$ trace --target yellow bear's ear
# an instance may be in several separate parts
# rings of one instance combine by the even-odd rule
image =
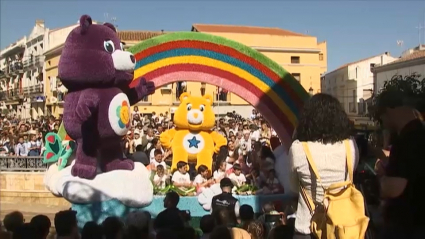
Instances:
[[[213,105],[213,97],[210,95],[207,94],[203,96],[204,98],[205,99],[206,99],[209,104],[212,105]]]
[[[181,102],[191,96],[190,95],[190,94],[186,92],[185,92],[181,94],[179,98],[180,102]]]

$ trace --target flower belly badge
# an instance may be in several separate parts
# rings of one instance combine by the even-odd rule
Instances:
[[[75,141],[71,140],[63,140],[58,134],[54,133],[48,133],[45,137],[45,143],[46,141],[45,148],[46,148],[43,155],[43,162],[47,164],[57,163],[58,167],[58,170],[62,170],[64,168],[68,165],[68,160],[72,154],[76,146]]]
[[[127,101],[123,101],[120,106],[117,107],[116,116],[117,114],[118,120],[118,124],[121,129],[129,128],[130,122],[130,113],[129,106]]]

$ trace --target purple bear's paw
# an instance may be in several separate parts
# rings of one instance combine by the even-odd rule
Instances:
[[[146,81],[146,79],[142,78],[141,78],[138,85],[136,89],[139,94],[143,97],[153,94],[155,91],[155,85],[154,83],[150,81]]]
[[[77,164],[77,163],[72,167],[71,174],[74,176],[87,179],[92,179],[96,177],[97,171],[97,167],[95,166],[81,164]]]
[[[106,172],[112,171],[115,170],[133,170],[134,168],[134,163],[132,160],[128,159],[116,159],[114,160],[109,162],[105,165],[104,170]]]

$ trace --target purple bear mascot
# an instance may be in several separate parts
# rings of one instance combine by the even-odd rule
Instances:
[[[76,160],[71,172],[73,176],[89,179],[93,179],[97,173],[98,159],[103,172],[115,170],[134,170],[134,164],[132,160],[125,158],[121,144],[122,137],[126,135],[129,129],[131,120],[130,113],[130,106],[138,102],[146,96],[152,94],[155,90],[154,82],[147,82],[142,78],[137,86],[131,89],[129,85],[133,79],[133,74],[136,61],[132,54],[123,50],[123,46],[113,25],[108,23],[102,25],[92,24],[91,16],[83,15],[80,19],[79,26],[72,30],[67,38],[63,49],[58,68],[58,75],[68,92],[65,99],[63,121],[65,129],[69,136],[77,142]]]

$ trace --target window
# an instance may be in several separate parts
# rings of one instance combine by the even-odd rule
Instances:
[[[319,61],[323,61],[324,58],[323,53],[320,53],[319,56]]]
[[[201,88],[200,89],[202,97],[203,96],[205,95],[206,89],[206,83],[201,83]]]
[[[349,112],[351,113],[355,113],[356,111],[355,105],[354,102],[349,102]]]
[[[43,43],[41,43],[40,46],[41,49],[43,49]]]
[[[299,83],[301,81],[301,77],[300,73],[292,73],[292,75]]]
[[[51,61],[49,59],[48,64],[48,66],[51,66]]]
[[[300,57],[298,56],[291,56],[291,64],[299,64],[300,62]]]
[[[356,95],[356,90],[353,90],[352,93],[352,102],[348,103],[350,104],[349,107],[350,112],[354,112],[355,114],[356,110],[356,100],[357,102]]]

